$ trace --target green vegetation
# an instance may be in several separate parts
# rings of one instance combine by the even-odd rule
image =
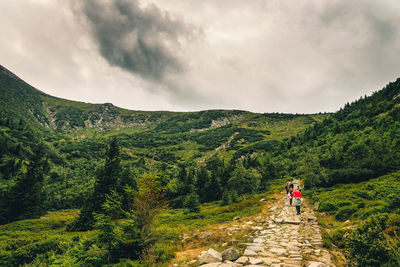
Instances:
[[[364,182],[351,184],[342,184],[327,188],[316,188],[309,192],[309,197],[315,202],[319,203],[318,211],[328,214],[321,217],[320,221],[326,226],[327,232],[325,236],[328,244],[333,243],[344,250],[349,259],[360,266],[373,266],[380,265],[395,266],[399,264],[399,257],[400,213],[399,197],[396,191],[400,186],[400,173],[398,172]]]
[[[324,234],[326,245],[343,249],[350,263],[362,266],[380,265],[399,266],[400,199],[398,195],[400,163],[400,79],[368,97],[363,97],[333,114],[296,115],[292,114],[259,114],[234,110],[214,110],[195,112],[150,112],[125,110],[108,103],[95,105],[56,98],[45,94],[30,86],[0,66],[0,224],[0,265],[16,266],[25,264],[42,265],[78,265],[93,266],[105,264],[135,265],[166,262],[172,257],[181,233],[177,227],[189,232],[202,227],[231,220],[233,216],[253,214],[260,210],[256,201],[249,200],[259,193],[274,190],[283,177],[299,177],[304,181],[305,191],[314,202],[318,202],[322,220],[328,230]],[[80,209],[79,215],[74,211],[59,211],[65,209]]]

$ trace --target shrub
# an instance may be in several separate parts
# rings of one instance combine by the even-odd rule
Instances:
[[[387,247],[384,234],[383,232],[386,228],[386,222],[388,218],[388,214],[379,214],[372,217],[359,226],[354,233],[350,235],[348,239],[347,245],[349,249],[350,255],[358,264],[358,266],[381,266],[390,261],[389,249]]]
[[[152,253],[155,257],[156,262],[165,262],[175,257],[175,255],[170,247],[166,246],[163,246],[159,244],[156,244],[152,249]]]
[[[190,212],[194,212],[196,213],[200,212],[200,201],[199,196],[195,193],[189,193],[185,198],[183,205],[184,208],[186,213]]]
[[[345,206],[338,209],[335,215],[335,219],[340,221],[344,221],[350,218],[352,214],[356,212],[358,209],[356,205],[353,205],[349,206]]]
[[[330,202],[321,202],[318,208],[318,211],[324,212],[328,212],[332,213],[336,211],[337,210],[337,206],[334,204]]]
[[[343,229],[339,229],[335,231],[332,236],[332,242],[340,248],[341,248],[345,247],[345,243],[344,236],[346,232],[347,231]]]
[[[400,196],[397,194],[392,194],[388,196],[389,201],[387,205],[388,212],[393,212],[397,210],[400,210]]]
[[[385,207],[381,205],[377,206],[370,207],[363,211],[359,217],[359,218],[364,220],[368,218],[372,215],[379,213],[382,213],[384,211]]]

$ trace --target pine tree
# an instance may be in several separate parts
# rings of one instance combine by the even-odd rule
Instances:
[[[28,218],[33,218],[39,216],[43,213],[43,208],[42,204],[44,201],[43,183],[44,177],[48,171],[48,165],[45,150],[45,145],[42,143],[34,147],[33,152],[29,159],[26,173],[21,173],[17,176],[15,185],[10,190],[4,199],[5,209],[3,209],[2,219],[1,222],[3,223],[19,219]]]
[[[94,213],[100,213],[100,214],[104,212],[102,206],[105,201],[108,194],[115,190],[118,184],[117,182],[121,172],[120,159],[120,152],[117,138],[112,138],[109,144],[108,149],[106,155],[106,159],[105,164],[101,171],[96,179],[93,192],[87,201],[81,209],[81,213],[77,220],[68,226],[68,230],[73,231],[83,231],[87,230],[92,229],[95,223]]]

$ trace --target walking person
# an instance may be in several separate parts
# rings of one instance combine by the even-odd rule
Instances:
[[[292,205],[293,195],[293,191],[290,187],[288,195],[290,205]]]
[[[286,194],[290,193],[289,192],[289,182],[286,182],[285,191],[286,189]]]
[[[296,207],[297,215],[300,215],[300,208],[302,201],[302,193],[299,191],[298,186],[293,193],[294,200],[294,204]]]

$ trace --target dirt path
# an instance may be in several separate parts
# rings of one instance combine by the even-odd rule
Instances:
[[[319,225],[311,207],[306,204],[302,204],[301,209],[301,215],[296,215],[296,211],[295,206],[289,204],[287,196],[281,194],[277,200],[268,206],[269,214],[262,223],[262,227],[255,227],[249,242],[237,244],[244,249],[243,255],[235,261],[216,262],[207,264],[201,266],[210,267],[251,266],[291,267],[311,266],[312,267],[335,266],[332,262],[330,253],[324,248]]]

